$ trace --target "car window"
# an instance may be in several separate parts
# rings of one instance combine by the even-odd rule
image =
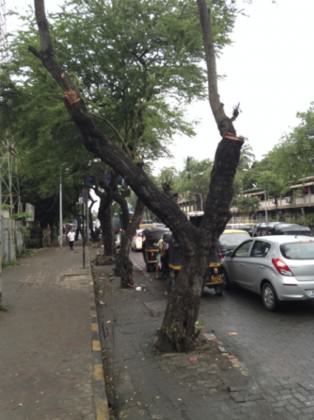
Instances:
[[[266,242],[257,240],[254,244],[252,248],[251,255],[253,257],[265,257],[269,251],[270,249],[270,244]]]
[[[227,247],[235,248],[236,246],[240,244],[245,240],[251,236],[247,233],[243,232],[244,233],[224,233],[220,236],[219,241],[222,246]]]
[[[314,241],[305,241],[301,242],[291,243],[281,245],[280,248],[283,256],[288,259],[295,259],[299,260],[314,259]]]
[[[250,247],[251,247],[253,241],[251,240],[249,240],[240,245],[236,250],[234,254],[235,257],[245,257],[249,256]]]

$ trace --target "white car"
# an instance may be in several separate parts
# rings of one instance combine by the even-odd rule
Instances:
[[[132,239],[131,245],[131,249],[134,251],[141,251],[143,247],[143,230],[145,229],[137,229],[135,234]]]

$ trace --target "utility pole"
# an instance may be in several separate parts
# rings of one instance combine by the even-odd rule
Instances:
[[[86,235],[85,226],[85,205],[84,198],[82,195],[79,200],[79,205],[81,217],[81,222],[82,230],[81,228],[82,244],[82,265],[84,269],[86,265],[85,245],[85,239]]]
[[[3,252],[3,226],[2,207],[2,167],[0,162],[0,311],[3,307],[3,287],[2,272]]]
[[[7,57],[6,56],[8,50],[7,46],[6,37],[6,11],[5,0],[0,0],[0,54],[0,59],[1,63],[5,61]],[[4,309],[3,308],[3,286],[2,273],[3,251],[3,224],[2,201],[2,161],[0,161],[0,310]]]
[[[88,200],[89,190],[88,186],[84,185],[83,188],[82,192],[83,210],[83,224],[84,222],[83,229],[83,239],[82,237],[83,243],[83,268],[85,268],[85,264],[86,260],[85,251],[86,244],[88,241]]]
[[[13,226],[13,215],[14,211],[13,192],[12,185],[13,187],[12,178],[12,167],[11,154],[13,150],[8,140],[7,143],[7,159],[8,171],[9,205],[9,232],[8,236],[9,244],[8,248],[9,256],[9,261],[14,261],[16,257],[15,252],[15,242],[14,238],[15,238]]]
[[[59,245],[61,249],[63,245],[63,199],[62,195],[63,191],[62,184],[62,166],[60,166],[60,170],[59,187]]]
[[[268,199],[268,195],[266,190],[264,191],[265,207],[265,222],[268,223],[268,202],[267,204]]]

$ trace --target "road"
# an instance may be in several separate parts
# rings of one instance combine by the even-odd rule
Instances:
[[[302,409],[302,417],[314,419],[314,366],[312,353],[314,346],[313,321],[314,313],[314,303],[299,302],[295,303],[287,303],[276,313],[269,312],[264,308],[260,297],[244,290],[236,288],[225,293],[224,297],[218,297],[209,291],[202,299],[200,319],[208,330],[212,330],[228,350],[236,355],[248,370],[250,377],[255,379],[257,392],[263,393],[265,389],[274,391],[275,406],[286,404],[287,412],[298,415]],[[143,265],[142,258],[140,252],[132,256],[138,265]]]
[[[260,297],[241,289],[235,289],[225,294],[221,300],[209,295],[202,300],[201,314],[206,324],[211,326],[228,346],[232,348],[245,363],[250,370],[254,372],[259,381],[279,384],[285,381],[291,383],[313,384],[314,389],[314,368],[311,350],[314,346],[313,323],[314,305],[309,303],[293,303],[285,304],[279,312],[268,312],[263,306]]]

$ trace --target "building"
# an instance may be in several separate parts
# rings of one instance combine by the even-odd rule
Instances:
[[[245,219],[253,218],[259,221],[277,220],[306,219],[307,216],[312,216],[314,222],[314,175],[297,180],[294,184],[290,185],[286,194],[279,198],[272,198],[267,191],[261,189],[255,188],[244,190],[241,194],[246,197],[255,197],[260,201],[258,210],[252,215],[241,213],[238,209],[234,207],[231,209],[234,219],[239,221]]]

